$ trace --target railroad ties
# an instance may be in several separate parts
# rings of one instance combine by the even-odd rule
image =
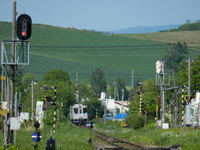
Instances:
[[[99,132],[95,131],[96,137],[98,140],[92,144],[94,145],[92,146],[96,147],[96,150],[181,150],[181,148],[180,146],[162,147],[157,146],[153,145],[149,145],[142,143],[138,144],[134,144],[126,140],[120,139],[113,137],[107,135]]]

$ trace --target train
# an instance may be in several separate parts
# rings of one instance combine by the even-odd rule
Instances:
[[[86,106],[82,104],[76,104],[72,106],[70,106],[70,118],[71,122],[77,125],[86,125],[86,124],[88,121],[88,115],[87,106]]]

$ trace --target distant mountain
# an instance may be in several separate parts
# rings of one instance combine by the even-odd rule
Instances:
[[[158,32],[164,30],[168,30],[176,28],[177,28],[181,25],[173,24],[175,25],[171,25],[155,26],[146,26],[146,27],[144,26],[132,27],[119,30],[109,32],[112,33],[117,34],[121,34],[136,33],[149,33]]]

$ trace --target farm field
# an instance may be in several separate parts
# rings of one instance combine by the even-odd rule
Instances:
[[[136,39],[144,40],[148,40],[153,41],[165,43],[175,43],[180,41],[181,42],[186,42],[190,48],[192,48],[200,51],[200,31],[178,31],[174,32],[161,32],[155,33],[137,34],[123,34],[119,36],[126,37]]]
[[[40,80],[45,73],[52,69],[61,69],[69,73],[72,79],[75,81],[78,73],[78,78],[79,82],[84,79],[89,80],[90,76],[95,69],[100,68],[104,71],[106,79],[108,84],[112,84],[116,78],[121,77],[125,81],[126,85],[131,86],[131,77],[132,69],[134,69],[134,82],[155,77],[155,63],[158,59],[162,59],[162,57],[166,52],[168,46],[167,44],[158,42],[145,40],[135,39],[128,37],[123,37],[116,35],[108,35],[100,33],[81,30],[79,30],[72,28],[69,29],[57,27],[41,25],[33,25],[32,33],[32,37],[30,39],[30,65],[26,67],[25,72],[29,72],[35,74]],[[0,23],[1,30],[0,31],[0,41],[5,40],[9,40],[11,33],[11,23]],[[190,56],[192,57],[196,56],[197,52],[198,51],[190,50]]]

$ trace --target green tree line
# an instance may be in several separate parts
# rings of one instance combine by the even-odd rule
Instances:
[[[191,31],[200,30],[200,20],[194,21],[196,22],[190,22],[192,21],[188,20],[183,24],[181,25],[177,28],[172,29],[168,30],[162,30],[159,32],[166,32],[181,31]]]

